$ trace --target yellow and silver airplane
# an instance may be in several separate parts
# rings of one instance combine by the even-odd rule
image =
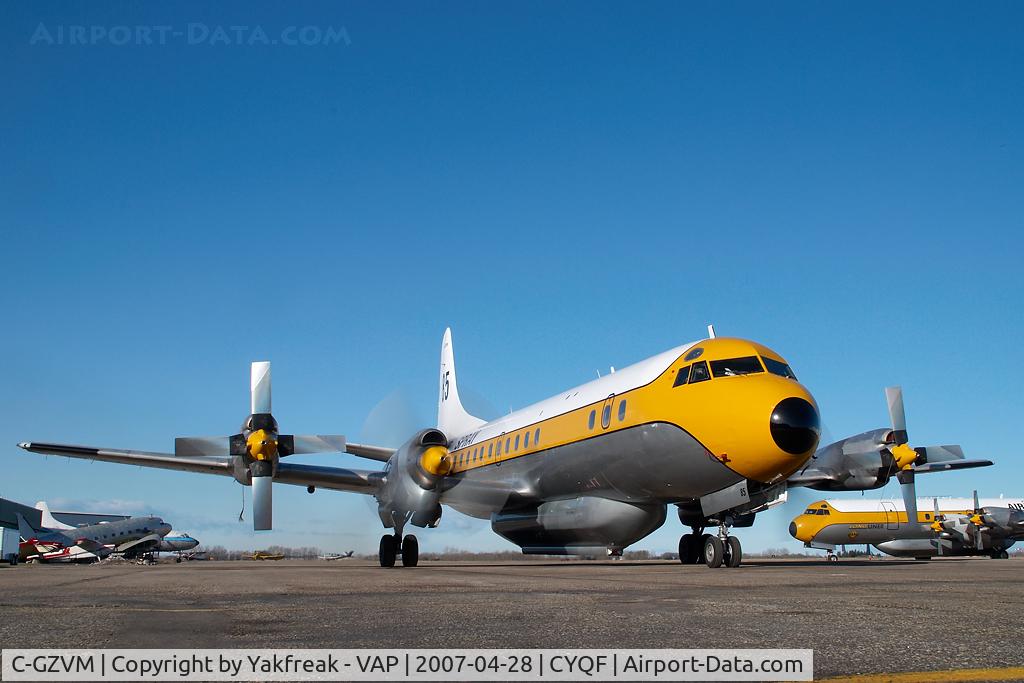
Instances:
[[[997,559],[1008,559],[1008,550],[1018,540],[1024,539],[1024,499],[1010,499],[998,498],[979,500],[975,491],[973,498],[942,498],[922,499],[917,502],[922,508],[932,503],[932,511],[917,512],[917,523],[910,523],[903,501],[854,499],[823,500],[813,503],[792,521],[789,528],[790,534],[808,547],[826,550],[829,561],[837,561],[834,551],[837,545],[869,544],[892,556],[926,559],[936,556],[971,556],[984,555]]]
[[[256,551],[245,557],[245,559],[264,561],[277,561],[285,559],[285,555],[278,553],[271,553],[263,551]]]
[[[470,415],[460,401],[450,329],[444,332],[441,351],[437,426],[420,430],[397,449],[347,442],[343,436],[282,436],[271,413],[269,362],[252,363],[251,410],[240,433],[225,437],[177,438],[173,454],[27,442],[20,447],[40,453],[229,476],[253,488],[254,528],[272,528],[271,482],[370,494],[376,498],[380,520],[389,533],[380,540],[380,565],[418,564],[418,540],[404,528],[438,526],[444,505],[491,522],[492,529],[530,554],[617,554],[664,524],[668,505],[675,505],[681,522],[693,530],[679,539],[680,560],[685,563],[704,561],[711,567],[740,565],[742,547],[729,528],[752,525],[755,514],[785,499],[786,486],[807,486],[824,490],[858,490],[881,487],[897,472],[912,493],[914,472],[982,465],[950,450],[907,447],[901,394],[889,392],[893,425],[842,440],[815,453],[820,433],[818,407],[783,356],[759,343],[735,338],[717,338],[709,325],[709,338],[677,347],[489,422]],[[383,470],[362,470],[281,462],[290,454],[341,451],[385,463]]]

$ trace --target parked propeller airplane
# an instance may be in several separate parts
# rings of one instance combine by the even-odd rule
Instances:
[[[709,338],[675,348],[489,422],[468,414],[460,402],[450,329],[442,339],[437,428],[421,429],[397,449],[347,442],[343,436],[281,436],[271,412],[270,363],[252,363],[251,410],[240,433],[227,437],[175,439],[175,454],[27,442],[20,447],[38,453],[230,476],[253,489],[254,529],[272,528],[271,482],[364,493],[375,497],[382,526],[394,531],[380,538],[380,566],[416,566],[419,556],[416,536],[403,534],[407,525],[429,529],[440,524],[443,505],[490,522],[494,531],[531,554],[617,554],[664,524],[668,505],[677,505],[679,519],[693,531],[680,537],[679,552],[682,563],[705,561],[708,567],[739,566],[742,550],[730,528],[752,525],[756,513],[782,500],[789,485],[830,491],[876,489],[897,474],[909,499],[914,501],[914,473],[988,465],[990,461],[966,461],[957,447],[909,448],[900,390],[887,389],[892,427],[855,435],[815,452],[820,433],[818,406],[782,356],[755,341],[717,337],[709,325]],[[341,451],[385,463],[383,470],[373,471],[280,462],[290,454]]]
[[[824,500],[813,503],[790,523],[789,533],[809,547],[827,550],[830,561],[835,561],[834,549],[837,545],[856,544],[870,544],[889,555],[927,559],[934,556],[957,556],[986,555],[996,559],[1008,559],[1008,549],[1018,540],[1024,540],[1024,499],[986,499],[980,505],[976,490],[972,499],[958,498],[932,499],[933,512],[918,512],[917,523],[910,523],[903,501],[877,500]],[[920,499],[919,503],[927,504],[927,499]]]
[[[46,562],[93,562],[113,554],[119,554],[129,558],[139,557],[155,550],[172,528],[158,517],[132,517],[116,521],[61,529],[35,529],[19,512],[17,516],[20,536],[25,540],[21,545],[22,559]]]

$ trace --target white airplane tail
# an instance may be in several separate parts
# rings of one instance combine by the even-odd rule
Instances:
[[[439,387],[439,395],[437,427],[450,439],[468,434],[481,425],[485,424],[485,420],[470,415],[463,407],[459,397],[456,375],[451,331],[449,327],[444,334],[441,351]]]
[[[44,528],[53,529],[62,529],[67,530],[72,529],[75,527],[60,522],[53,517],[47,503],[44,501],[38,501],[35,506],[35,508],[41,511],[41,524]]]

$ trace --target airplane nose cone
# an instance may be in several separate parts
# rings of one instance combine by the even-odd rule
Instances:
[[[797,526],[795,522],[791,522],[789,525],[789,534],[795,538],[797,537]]]
[[[815,449],[820,435],[820,419],[817,411],[813,405],[805,399],[797,397],[789,397],[778,403],[771,414],[770,427],[772,438],[781,450],[794,455],[801,455]]]

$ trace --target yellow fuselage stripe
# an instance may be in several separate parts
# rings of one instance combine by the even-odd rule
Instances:
[[[693,436],[715,458],[741,475],[757,481],[768,482],[789,476],[805,462],[810,453],[795,456],[781,451],[770,436],[771,411],[784,398],[798,396],[814,404],[810,393],[796,381],[765,372],[733,377],[719,377],[693,384],[674,386],[677,372],[692,363],[680,357],[650,383],[561,414],[534,422],[519,429],[451,451],[454,458],[453,474],[461,473],[646,424],[665,423],[677,426]],[[739,339],[720,338],[700,343],[704,350],[696,362],[758,355],[785,363],[776,353],[757,343]],[[602,419],[607,405],[609,410],[607,422]],[[619,412],[622,400],[626,403],[624,414]],[[529,447],[525,445],[527,434],[530,440]]]

